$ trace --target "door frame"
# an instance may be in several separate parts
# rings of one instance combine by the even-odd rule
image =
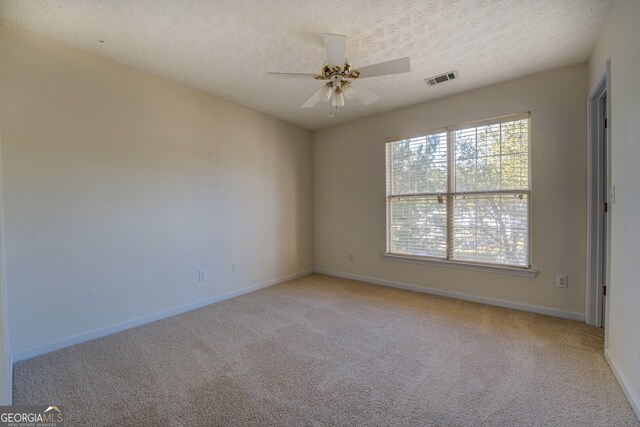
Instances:
[[[610,268],[605,269],[606,277],[603,277],[603,264],[610,267],[611,214],[612,206],[610,194],[611,190],[611,131],[610,70],[610,61],[607,61],[605,68],[589,94],[588,101],[588,148],[587,152],[588,164],[587,265],[587,280],[585,317],[586,323],[599,327],[605,324],[605,349],[607,345],[608,305],[610,291]],[[603,280],[607,285],[607,298],[604,298],[605,305],[603,318]],[[606,129],[603,117],[603,107],[606,108],[607,120]],[[603,153],[602,144],[606,132],[606,153]],[[608,206],[608,213],[605,217],[604,208],[606,202]],[[609,183],[608,188],[604,188],[603,183]],[[607,165],[603,165],[606,158]]]

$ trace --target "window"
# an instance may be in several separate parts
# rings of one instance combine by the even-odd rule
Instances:
[[[391,255],[437,258],[454,261],[522,267],[530,267],[530,220],[529,113],[486,121],[470,125],[450,127],[421,136],[388,142],[386,146],[387,176],[387,253]]]

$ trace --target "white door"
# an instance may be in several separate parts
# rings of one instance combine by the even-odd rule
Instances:
[[[600,323],[605,329],[607,289],[608,264],[608,245],[609,231],[608,227],[609,213],[611,208],[609,174],[609,155],[607,135],[607,128],[608,124],[607,117],[607,98],[606,94],[601,98],[603,116],[601,119],[603,124],[601,137],[602,141],[601,147],[602,153],[602,192],[605,196],[604,213],[601,224],[603,237],[602,242],[603,247],[601,252],[602,256],[602,276],[603,292]]]

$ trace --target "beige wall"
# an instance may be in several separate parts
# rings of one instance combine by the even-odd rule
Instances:
[[[583,315],[585,306],[586,176],[586,111],[587,65],[576,65],[377,115],[318,131],[313,137],[315,245],[315,265],[318,270],[429,288],[479,297],[547,308],[577,318]],[[386,260],[382,257],[385,250],[385,176],[384,147],[385,137],[414,133],[470,121],[527,111],[531,112],[533,267],[541,271],[535,279],[485,272],[469,271]],[[569,274],[569,289],[558,289],[555,285],[555,274]],[[353,250],[356,262],[349,262],[348,253]]]
[[[640,200],[638,188],[640,181],[640,47],[640,0],[620,0],[615,3],[589,63],[589,79],[591,88],[595,85],[605,68],[606,61],[611,60],[609,99],[611,107],[610,118],[612,182],[616,189],[616,199],[611,211],[611,264],[610,268],[608,341],[607,356],[634,406],[636,413],[640,418],[640,281],[637,268],[640,254]]]
[[[5,276],[6,268],[5,263],[3,201],[2,164],[2,126],[0,122],[0,405],[10,405],[12,392],[12,370],[10,354],[7,304],[6,281]]]
[[[280,278],[313,268],[312,186],[310,132],[240,106],[13,29],[0,27],[0,120],[2,124],[9,315],[12,351],[18,353],[79,335]],[[198,268],[208,268],[208,281],[198,282]],[[231,263],[238,263],[238,271],[232,274]]]

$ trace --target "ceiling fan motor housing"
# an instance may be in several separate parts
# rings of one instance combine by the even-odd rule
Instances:
[[[351,86],[351,82],[347,79],[357,79],[360,74],[357,70],[352,70],[349,63],[345,63],[343,67],[325,65],[322,70],[321,74],[314,78],[318,80],[329,80],[327,85],[336,95],[341,93]]]

